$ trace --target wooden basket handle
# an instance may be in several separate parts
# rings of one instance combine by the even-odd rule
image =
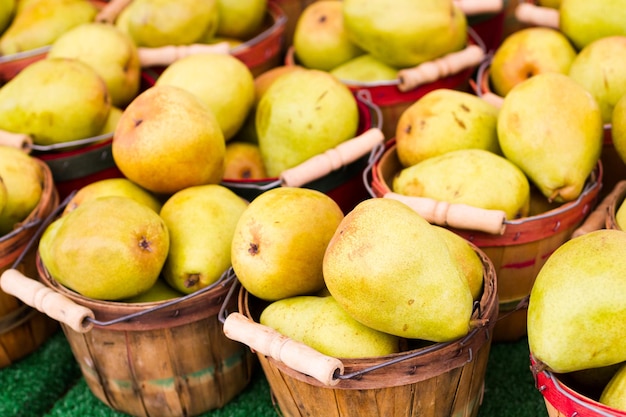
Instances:
[[[497,13],[502,11],[504,7],[504,0],[454,0],[454,3],[463,11],[465,15],[469,16],[483,14],[493,13]]]
[[[33,143],[32,139],[29,135],[20,133],[16,133],[0,130],[0,145],[5,146],[9,146],[17,148],[22,150],[28,154],[32,148]]]
[[[480,231],[496,235],[500,235],[504,233],[506,216],[504,211],[484,209],[463,204],[455,204],[423,197],[407,196],[392,192],[388,192],[383,197],[397,200],[406,204],[427,220],[430,224],[436,224],[442,226],[448,226],[461,229]]]
[[[626,190],[626,180],[621,180],[616,184],[611,192],[605,196],[601,202],[596,207],[587,217],[583,223],[572,233],[572,238],[574,238],[588,233],[597,230],[603,229],[606,224],[606,219],[609,207],[613,204],[616,198]]]
[[[173,45],[153,48],[143,47],[138,48],[140,62],[142,67],[161,66],[167,66],[179,59],[187,56],[202,53],[210,53],[227,54],[231,51],[228,42],[220,42],[215,44],[201,44],[181,45],[175,46]]]
[[[521,2],[516,6],[515,13],[515,17],[519,22],[537,26],[553,28],[554,29],[559,29],[560,25],[560,13],[558,9],[547,7],[538,6],[528,2]]]
[[[420,64],[414,67],[402,69],[398,71],[399,87],[399,91],[406,92],[424,84],[436,81],[442,78],[459,72],[465,69],[478,65],[485,57],[485,53],[482,48],[477,45],[470,45],[459,51],[450,53],[440,58]]]
[[[240,313],[229,313],[223,324],[223,332],[228,338],[245,344],[253,350],[281,362],[293,369],[314,378],[327,386],[336,385],[340,380],[334,376],[343,374],[344,369],[343,364],[339,359],[327,356],[308,346],[287,337],[267,326],[256,323]]]
[[[503,104],[504,98],[492,92],[488,91],[489,92],[485,92],[481,93],[480,97],[485,101],[494,106],[498,108],[501,108],[502,104]]]
[[[1,274],[0,279],[0,287],[3,291],[16,297],[26,304],[36,309],[54,319],[67,325],[77,332],[82,333],[89,331],[93,327],[93,323],[86,318],[94,319],[94,313],[89,309],[75,303],[70,299],[37,281],[26,276],[16,269],[8,269]]]
[[[95,21],[103,23],[113,24],[116,20],[121,11],[129,5],[133,0],[109,0],[102,8],[95,17]]]
[[[370,152],[377,145],[384,141],[384,133],[378,128],[372,128],[359,135],[307,160],[295,167],[286,170],[281,173],[280,179],[283,186],[299,187],[312,181],[320,178],[334,171],[355,161]]]

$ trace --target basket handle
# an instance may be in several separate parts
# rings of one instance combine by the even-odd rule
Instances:
[[[5,146],[9,146],[17,148],[22,150],[26,152],[26,153],[30,152],[33,143],[32,139],[29,135],[21,133],[15,133],[3,130],[0,130],[0,145]]]
[[[465,15],[469,16],[490,13],[497,13],[502,11],[504,7],[503,0],[454,0],[454,3],[463,11]]]
[[[490,210],[463,204],[450,203],[425,197],[407,196],[392,192],[387,192],[383,197],[397,200],[406,204],[427,220],[428,222],[442,226],[448,226],[461,229],[482,231],[488,233],[496,235],[502,235],[505,230],[505,224],[506,216],[504,211],[498,210]]]
[[[16,297],[26,304],[36,309],[54,319],[67,325],[77,332],[82,333],[89,331],[93,327],[93,323],[88,318],[94,319],[94,314],[90,309],[79,305],[63,295],[45,286],[41,283],[24,275],[19,271],[15,269],[7,269],[0,277],[0,287],[3,291]]]
[[[138,47],[139,59],[142,67],[161,66],[166,66],[181,58],[191,55],[203,53],[209,53],[228,54],[230,50],[229,42],[221,42],[213,44],[171,45],[167,46],[150,48],[148,47]]]
[[[621,180],[616,184],[611,192],[605,196],[601,202],[596,206],[595,210],[590,213],[585,220],[572,234],[572,238],[580,236],[593,231],[603,229],[606,224],[606,217],[608,214],[608,209],[618,196],[626,190],[626,180]]]
[[[328,150],[323,153],[314,156],[294,167],[281,172],[280,179],[283,186],[299,187],[312,181],[320,178],[334,171],[355,161],[368,153],[377,145],[384,141],[384,133],[378,128],[371,128],[361,134],[340,144],[334,148]]]
[[[104,23],[113,24],[122,10],[128,6],[133,0],[109,0],[102,8],[95,17],[95,21]]]
[[[398,87],[400,91],[406,92],[426,83],[434,82],[444,77],[461,72],[463,70],[480,64],[485,57],[485,52],[479,45],[468,45],[467,47],[459,51],[447,54],[440,58],[420,64],[414,67],[402,69],[398,71],[398,75],[399,83]]]
[[[548,7],[538,6],[532,3],[526,2],[521,2],[516,6],[515,13],[515,17],[519,22],[537,26],[546,27],[556,29],[560,29],[560,13],[558,9]]]
[[[253,350],[279,361],[293,369],[310,376],[327,386],[332,386],[338,383],[337,375],[343,374],[344,369],[343,364],[339,359],[324,355],[316,350],[302,343],[289,338],[267,326],[259,324],[249,319],[241,313],[233,312],[226,317],[223,326],[223,332],[228,338],[245,344]]]

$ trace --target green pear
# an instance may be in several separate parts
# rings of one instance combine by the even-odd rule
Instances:
[[[273,301],[291,296],[312,294],[323,288],[322,261],[327,245],[344,215],[337,203],[327,195],[312,189],[289,187],[280,187],[268,190],[257,197],[251,202],[238,221],[232,241],[231,253],[232,267],[242,285],[253,295],[264,300]]]
[[[110,96],[103,80],[92,67],[76,59],[64,58],[49,58],[32,63],[0,88],[0,129],[29,135],[35,144],[47,145],[67,142],[96,136],[103,128],[111,108]]]
[[[420,97],[401,113],[396,126],[396,147],[399,160],[404,167],[410,167],[428,158],[440,155],[450,151],[462,149],[483,149],[497,154],[501,154],[496,130],[498,111],[496,106],[470,93],[461,91],[442,88],[433,90]]]
[[[626,360],[626,352],[623,348],[623,336],[626,331],[626,302],[623,296],[626,290],[626,232],[612,229],[601,229],[571,239],[557,248],[548,259],[537,275],[529,296],[527,332],[530,350],[537,359],[555,372],[562,373],[611,365]]]
[[[305,344],[323,354],[340,358],[353,358],[376,357],[399,352],[399,338],[370,328],[355,320],[342,308],[332,296],[321,297],[315,296],[294,296],[273,302],[263,309],[259,322],[294,340]]]
[[[111,106],[107,119],[100,132],[99,131],[99,135],[112,134],[114,133],[116,129],[123,112],[121,108],[115,106]]]
[[[370,83],[378,83],[388,81],[397,81],[398,77],[398,69],[384,63],[370,54],[366,53],[349,60],[333,68],[329,72],[339,79],[350,84],[351,82]]]
[[[285,170],[294,167],[310,158],[336,146],[356,135],[359,123],[359,113],[356,99],[348,87],[326,71],[307,69],[303,69],[282,75],[274,81],[260,99],[256,112],[256,125],[259,144],[267,172],[270,177],[276,177]]]
[[[224,161],[225,166],[224,175],[224,179],[247,180],[258,180],[267,178],[267,176],[259,146],[253,143],[236,141],[229,141],[226,145]]]
[[[112,142],[112,153],[114,161],[124,176],[146,189],[158,194],[172,194],[190,186],[219,183],[223,177],[225,144],[222,132],[215,116],[208,106],[192,93],[179,87],[163,85],[154,85],[138,95],[125,109],[117,125]]]
[[[179,59],[168,66],[156,81],[156,85],[170,85],[182,88],[194,94],[208,105],[216,117],[222,130],[225,140],[230,140],[241,128],[254,103],[255,96],[254,77],[250,69],[240,60],[231,54],[204,53],[202,54],[195,54]]]
[[[473,301],[468,282],[455,258],[451,254],[447,244],[431,224],[405,204],[393,199],[375,198],[361,202],[345,216],[328,245],[323,261],[324,280],[329,291],[346,312],[358,321],[371,328],[400,337],[438,342],[455,340],[469,332]]]
[[[214,35],[221,37],[228,37],[243,40],[248,40],[258,33],[261,29],[267,14],[267,4],[268,0],[217,0],[218,10],[218,24]]]
[[[202,1],[186,0],[171,1],[167,0],[133,0],[126,8],[122,22],[138,47],[158,47],[172,45],[188,45],[196,42],[204,36],[207,31],[216,31],[218,22],[218,0],[206,0]]]
[[[7,55],[30,50],[52,44],[61,34],[80,24],[93,21],[98,11],[97,7],[89,0],[40,0],[27,7],[23,7],[18,10],[11,23],[0,38],[0,55]]]
[[[364,53],[362,49],[349,39],[343,23],[343,2],[339,0],[321,0],[308,4],[299,16],[294,30],[293,45],[295,56],[301,65],[307,68],[328,71]]]
[[[621,160],[626,164],[626,94],[624,94],[617,102],[614,107],[611,118],[611,138],[615,151]]]
[[[7,234],[14,229],[15,225],[24,220],[36,207],[40,201],[43,190],[43,175],[41,167],[33,157],[16,148],[8,146],[0,146],[0,175],[4,198],[3,208],[0,212],[0,236]]]
[[[174,194],[164,203],[160,213],[170,233],[170,248],[168,257],[163,269],[163,274],[169,285],[181,292],[189,294],[216,282],[231,265],[231,244],[236,225],[241,215],[247,207],[248,203],[226,187],[216,184],[209,184],[186,188]]]
[[[91,66],[104,80],[108,88],[112,105],[119,107],[125,107],[138,93],[141,80],[141,67],[138,50],[130,36],[112,25],[103,23],[90,22],[78,26],[66,32],[56,39],[48,52],[47,58],[60,57],[75,58]]]
[[[3,33],[11,23],[15,15],[16,11],[16,0],[0,0],[0,33]]]
[[[592,2],[584,0],[561,0],[561,4],[559,10],[559,28],[572,42],[579,51],[593,41],[604,37],[616,35],[622,35],[626,36],[626,26],[623,24],[626,19],[626,0],[611,0],[599,2]]]
[[[556,9],[560,9],[559,8],[561,4],[561,0],[537,0],[537,5],[538,5],[542,7],[548,7]]]
[[[98,180],[81,187],[67,203],[62,213],[63,216],[74,210],[83,203],[102,197],[111,196],[125,196],[145,205],[157,213],[159,213],[162,205],[159,199],[152,193],[146,190],[130,180],[122,177],[123,178],[109,178]]]
[[[169,235],[167,227],[159,215],[146,206],[128,197],[116,196],[108,196],[86,202],[68,214],[57,219],[48,238],[45,231],[40,242],[40,254],[43,262],[54,279],[61,284],[89,298],[107,300],[119,300],[135,296],[151,288],[158,278],[169,251]]]
[[[590,43],[581,50],[572,63],[568,75],[589,91],[593,95],[600,107],[603,123],[607,124],[611,123],[613,109],[618,100],[626,94],[626,76],[623,69],[626,65],[626,35],[622,36],[612,36],[599,39]]]
[[[550,201],[564,202],[576,199],[580,194],[588,177],[597,164],[602,150],[603,142],[603,123],[599,105],[590,92],[568,76],[560,73],[544,73],[533,76],[514,87],[504,98],[498,118],[497,129],[500,146],[504,155],[523,170],[528,177]]]
[[[156,281],[155,284],[146,291],[136,296],[121,300],[121,301],[129,303],[136,303],[155,302],[169,300],[184,296],[185,294],[171,287],[163,278],[159,277]]]
[[[599,402],[613,408],[626,412],[626,365],[622,365],[608,383],[600,395]]]
[[[451,0],[444,1],[434,0],[423,1],[403,0],[391,2],[383,0],[343,0],[344,25],[351,40],[364,50],[391,66],[400,68],[416,66],[422,63],[462,49],[467,45],[467,19],[461,9]]]
[[[506,158],[482,149],[460,149],[426,159],[400,171],[392,181],[392,188],[394,192],[408,196],[425,197],[456,204],[464,204],[490,210],[501,210],[505,212],[506,218],[510,220],[527,216],[530,202],[530,185],[526,176],[516,165]]]

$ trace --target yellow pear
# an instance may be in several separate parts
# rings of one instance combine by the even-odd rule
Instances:
[[[335,67],[329,71],[332,75],[349,84],[352,82],[369,83],[378,83],[386,81],[398,81],[398,69],[388,65],[371,55],[366,53],[351,59]]]
[[[0,175],[0,215],[1,217],[2,213],[6,206],[8,199],[8,192],[6,186]]]
[[[518,167],[506,158],[482,149],[459,149],[426,159],[399,172],[393,180],[392,187],[394,192],[409,196],[425,197],[445,202],[463,204],[486,209],[504,211],[508,220],[527,216],[530,203],[530,185],[528,179]]]
[[[258,33],[261,29],[267,13],[267,4],[268,0],[217,0],[218,12],[218,24],[214,34],[217,36],[234,38],[244,40],[248,40]]]
[[[253,295],[262,299],[272,301],[292,296],[311,294],[323,288],[322,261],[327,245],[343,217],[343,212],[336,202],[329,196],[313,189],[286,187],[279,187],[264,192],[251,202],[238,221],[233,238],[231,252],[232,267],[242,285]]]
[[[112,142],[112,155],[117,166],[126,177],[144,188],[158,194],[172,194],[190,186],[219,183],[223,177],[225,144],[223,134],[213,113],[196,95],[178,87],[162,85],[150,87],[134,99],[124,111],[118,123]]]
[[[617,206],[617,210],[615,213],[615,220],[620,229],[626,231],[626,203],[625,205],[623,201]]]
[[[320,353],[339,358],[357,358],[382,356],[399,352],[399,338],[370,328],[353,319],[336,301],[332,296],[321,297],[315,296],[295,296],[273,302],[264,308],[260,316],[260,323],[276,330],[283,335],[312,347]]]
[[[599,402],[613,408],[626,412],[626,365],[622,365],[608,383],[600,395]]]
[[[9,25],[12,21],[15,15],[16,11],[16,0],[2,0],[0,3],[0,33],[4,32]]]
[[[108,117],[99,134],[100,135],[110,134],[114,133],[118,123],[122,115],[123,111],[121,108],[115,106],[111,106]]]
[[[241,215],[247,207],[247,202],[225,187],[217,184],[210,184],[185,188],[177,192],[164,203],[160,213],[170,233],[170,251],[163,269],[163,275],[170,286],[184,293],[192,293],[217,281],[220,277],[231,265],[231,245],[235,227]]]
[[[393,199],[376,198],[362,201],[346,215],[330,241],[323,260],[324,279],[329,291],[338,303],[355,319],[367,326],[383,332],[407,338],[440,342],[453,340],[468,334],[473,306],[473,301],[468,282],[461,268],[441,236],[425,219],[405,204]]]
[[[40,254],[52,277],[61,284],[89,298],[108,300],[119,300],[135,296],[151,288],[158,278],[169,251],[169,235],[167,227],[159,215],[146,206],[128,197],[108,196],[85,202],[68,214],[59,218],[45,232],[40,242]]]
[[[247,142],[233,141],[229,141],[226,146],[224,162],[225,166],[224,175],[225,179],[247,180],[262,179],[267,178],[267,176],[260,150],[257,144]]]
[[[136,303],[155,302],[169,300],[184,296],[185,294],[172,288],[163,278],[159,277],[156,281],[155,284],[146,291],[136,296],[121,300],[121,301],[129,303]]]
[[[559,11],[559,28],[572,42],[579,51],[592,42],[598,39],[609,36],[618,35],[626,35],[626,27],[623,23],[626,19],[626,1],[622,0],[614,0],[598,2],[593,2],[582,0],[569,0],[565,1],[561,0]]]
[[[615,151],[621,160],[626,164],[626,93],[616,103],[613,109],[611,117],[611,136],[614,148]]]

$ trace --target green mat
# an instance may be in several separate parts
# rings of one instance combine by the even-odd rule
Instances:
[[[111,409],[95,397],[88,388],[63,333],[59,330],[35,352],[16,363],[0,370],[0,417],[33,417],[37,416],[72,417],[114,417],[127,415]],[[484,398],[477,417],[544,417],[548,415],[541,395],[535,387],[529,368],[529,355],[527,338],[511,343],[496,343],[492,344],[486,376]],[[271,401],[269,386],[259,367],[250,384],[238,397],[221,409],[204,413],[201,417],[274,417],[278,415]]]

